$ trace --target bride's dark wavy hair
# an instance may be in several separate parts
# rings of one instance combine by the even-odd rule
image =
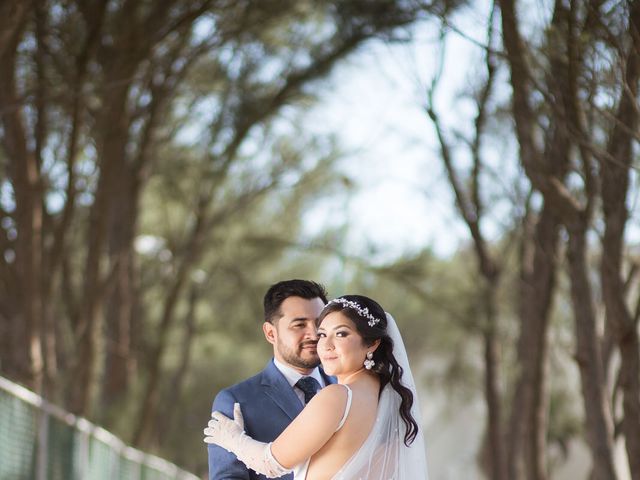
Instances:
[[[375,364],[371,370],[380,376],[380,393],[387,384],[391,384],[392,388],[400,395],[401,401],[399,412],[406,427],[404,443],[408,446],[413,442],[418,432],[418,424],[411,414],[411,410],[414,400],[411,390],[401,383],[403,371],[393,354],[393,342],[387,332],[387,319],[384,309],[375,301],[365,296],[357,295],[346,295],[338,297],[357,304],[362,308],[366,308],[371,315],[380,321],[371,327],[369,320],[355,309],[340,303],[332,302],[325,306],[318,319],[318,326],[327,314],[334,312],[341,312],[354,322],[359,333],[362,337],[365,345],[370,346],[377,340],[381,340],[379,346],[373,353],[373,359]]]

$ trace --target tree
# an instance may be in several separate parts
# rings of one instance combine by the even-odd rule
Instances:
[[[607,5],[584,2],[553,2],[547,18],[535,19],[518,17],[515,2],[499,1],[503,50],[496,46],[490,33],[486,42],[472,41],[482,54],[486,68],[482,75],[470,70],[475,89],[471,96],[476,112],[470,134],[465,132],[461,113],[455,116],[456,128],[446,127],[447,117],[437,112],[435,90],[440,82],[441,65],[426,96],[426,110],[435,127],[441,160],[455,198],[456,208],[473,241],[480,273],[491,258],[482,227],[491,204],[483,199],[496,197],[499,176],[505,184],[505,172],[482,176],[491,162],[483,159],[482,139],[489,137],[505,145],[511,140],[504,117],[514,126],[518,161],[524,173],[514,168],[513,183],[530,189],[529,197],[517,197],[514,201],[514,217],[523,221],[502,233],[501,248],[511,234],[520,238],[518,335],[505,350],[513,348],[516,361],[513,380],[505,374],[502,395],[511,395],[511,416],[504,428],[506,443],[506,478],[540,479],[549,477],[549,407],[557,392],[549,391],[549,355],[553,298],[564,291],[557,292],[559,267],[566,259],[577,362],[581,376],[586,435],[593,455],[595,478],[615,478],[613,443],[623,436],[632,477],[637,479],[640,392],[638,326],[632,294],[636,269],[624,237],[633,191],[630,180],[636,155],[634,143],[637,139],[638,30],[635,1]],[[503,425],[496,421],[489,434],[490,478],[499,478],[496,467],[500,462]],[[509,70],[510,106],[505,108],[503,97],[492,101],[491,95],[504,67]],[[476,37],[457,28],[453,19],[442,19],[441,45],[450,31],[469,39]],[[503,127],[487,133],[487,116]],[[593,266],[593,256],[600,256],[599,284]],[[620,355],[619,371],[611,358]],[[489,32],[493,27],[493,15],[487,22]],[[593,243],[600,236],[600,246]]]
[[[609,404],[600,342],[596,327],[596,313],[587,262],[587,233],[593,220],[599,177],[603,181],[602,198],[607,226],[603,246],[603,261],[609,278],[603,279],[607,308],[607,323],[613,322],[614,331],[625,331],[620,309],[620,295],[614,300],[607,291],[618,276],[621,253],[620,229],[625,222],[624,207],[626,196],[625,181],[614,188],[622,188],[622,201],[612,199],[606,190],[612,186],[610,178],[621,175],[609,162],[616,155],[629,156],[631,138],[619,138],[622,118],[633,123],[633,116],[626,116],[629,97],[634,104],[638,78],[634,68],[637,57],[637,7],[634,3],[618,5],[610,25],[600,21],[601,5],[556,2],[549,30],[549,45],[554,47],[535,53],[546,55],[550,70],[543,87],[536,90],[547,100],[545,112],[551,126],[545,133],[557,147],[552,149],[551,164],[545,158],[537,133],[540,128],[539,115],[532,105],[532,85],[536,76],[532,75],[526,57],[534,52],[526,51],[520,32],[514,2],[501,0],[503,38],[511,73],[511,85],[513,89],[513,113],[522,164],[533,185],[558,213],[569,237],[567,250],[576,328],[577,360],[580,367],[586,416],[587,435],[594,460],[595,478],[616,478],[612,453],[613,434],[611,408]],[[639,420],[637,416],[640,391],[636,387],[638,372],[638,349],[628,346],[637,342],[637,329],[628,327],[625,344],[619,344],[622,362],[621,373],[625,379],[625,404],[624,419],[627,453],[633,478],[639,478],[637,441]],[[615,102],[619,110],[613,121],[606,114],[598,118],[603,124],[587,122],[600,114],[595,105],[581,99],[593,99],[599,87],[597,75],[602,57],[592,63],[586,52],[606,55],[609,48],[617,49],[624,63],[611,66],[626,73],[619,98]],[[574,169],[580,172],[582,190],[577,191],[568,181],[565,172]],[[593,141],[594,133],[609,130],[608,151]],[[600,159],[600,171],[595,170],[594,159]],[[621,21],[623,11],[628,12],[628,22]],[[595,82],[589,81],[589,75],[594,75]],[[555,169],[557,165],[564,165],[559,171]],[[622,177],[630,174],[623,169]],[[623,145],[618,151],[619,139]],[[616,147],[611,143],[615,137]]]
[[[480,180],[485,163],[482,157],[482,144],[487,114],[487,107],[493,87],[495,66],[493,56],[487,52],[486,60],[487,78],[478,96],[474,135],[472,140],[468,142],[472,164],[471,171],[467,178],[462,178],[455,164],[455,157],[434,105],[434,96],[440,75],[435,76],[427,97],[426,110],[435,128],[440,148],[440,153],[451,188],[454,194],[457,210],[468,229],[473,242],[478,273],[483,280],[479,295],[480,325],[479,329],[483,338],[485,377],[485,399],[488,413],[487,440],[489,452],[488,477],[499,480],[506,478],[504,437],[502,433],[502,420],[503,414],[499,367],[498,300],[497,296],[501,277],[502,267],[495,254],[489,252],[489,243],[480,226],[484,220],[485,205],[481,198],[481,187]],[[490,52],[493,39],[493,10],[489,19],[488,50]]]
[[[0,301],[3,329],[2,372],[67,406],[75,413],[116,421],[109,411],[140,398],[140,423],[131,434],[137,445],[154,443],[165,360],[178,319],[185,318],[182,366],[187,369],[193,326],[189,311],[196,311],[200,291],[191,280],[233,218],[244,215],[283,186],[293,171],[298,179],[318,178],[316,164],[269,137],[280,138],[283,111],[310,103],[318,81],[330,73],[333,66],[372,38],[401,39],[401,29],[442,4],[379,0],[322,2],[171,0],[161,2],[125,0],[121,2],[37,0],[33,2],[4,2],[0,24],[0,111],[3,175],[0,275],[4,288]],[[143,280],[160,268],[137,252],[149,186],[166,175],[177,177],[187,186],[171,230],[160,224],[144,232],[170,256],[171,277],[163,279],[163,293],[150,300]],[[153,341],[147,341],[142,334],[154,328]]]

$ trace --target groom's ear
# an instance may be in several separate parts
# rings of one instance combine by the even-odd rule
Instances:
[[[266,340],[273,345],[276,343],[276,337],[277,333],[275,325],[269,322],[264,322],[263,325],[263,330]]]

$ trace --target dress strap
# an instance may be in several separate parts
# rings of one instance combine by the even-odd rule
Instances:
[[[348,393],[347,401],[344,413],[342,418],[337,428],[336,427],[336,431],[340,430],[344,424],[346,420],[350,410],[352,401],[352,391],[351,389],[348,385],[342,384],[347,390],[347,395]]]

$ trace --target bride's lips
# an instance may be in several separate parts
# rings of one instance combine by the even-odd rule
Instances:
[[[331,357],[328,357],[324,356],[326,357],[321,357],[321,360],[324,361],[330,361],[335,360],[339,357],[335,356]]]

